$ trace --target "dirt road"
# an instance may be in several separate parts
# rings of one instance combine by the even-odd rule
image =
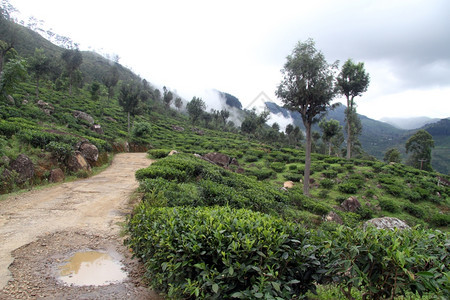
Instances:
[[[151,162],[144,153],[126,153],[116,155],[111,166],[101,173],[91,178],[63,184],[10,197],[0,203],[0,299],[48,298],[63,299],[157,299],[156,294],[146,289],[140,281],[141,267],[137,262],[131,259],[129,251],[122,244],[120,223],[125,221],[125,216],[130,208],[129,198],[138,185],[134,176],[135,170],[148,166]],[[122,262],[129,275],[125,282],[103,286],[68,286],[58,281],[58,268],[70,254],[88,249],[118,253],[122,258]]]

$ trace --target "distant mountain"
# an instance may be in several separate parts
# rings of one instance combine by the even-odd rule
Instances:
[[[422,127],[428,124],[436,123],[441,119],[437,118],[432,118],[426,117],[421,117],[401,118],[387,117],[381,118],[380,121],[387,123],[397,128],[402,129],[408,130],[417,129]]]
[[[387,123],[369,118],[363,115],[358,115],[363,127],[361,136],[359,138],[363,148],[368,154],[372,155],[381,160],[384,156],[384,154],[389,148],[396,147],[403,153],[403,157],[406,158],[405,149],[405,144],[409,137],[413,135],[417,130],[407,130],[397,128]],[[442,119],[435,123],[426,125],[421,128],[426,130],[432,135],[435,142],[435,147],[432,153],[432,167],[439,172],[446,174],[450,174],[450,119]],[[266,105],[270,112],[282,116],[287,119],[293,120],[294,125],[298,126],[303,130],[305,130],[299,113],[290,111],[272,102],[266,102]],[[341,105],[333,110],[329,110],[324,118],[328,119],[336,119],[345,129],[345,106]],[[313,127],[313,131],[321,131],[316,123]]]
[[[242,109],[242,104],[237,97],[234,96],[225,92],[217,91],[224,99],[225,97],[225,102],[228,106],[236,108],[240,110]]]

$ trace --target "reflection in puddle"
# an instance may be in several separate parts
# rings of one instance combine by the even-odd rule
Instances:
[[[120,282],[127,278],[127,273],[122,270],[122,266],[120,262],[113,259],[109,254],[95,251],[88,251],[86,252],[78,252],[68,259],[66,264],[60,267],[60,279],[65,283],[70,285],[71,284],[78,286],[93,285],[97,286]]]

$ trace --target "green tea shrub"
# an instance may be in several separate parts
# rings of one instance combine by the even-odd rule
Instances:
[[[325,163],[330,164],[335,164],[343,162],[343,159],[339,157],[326,157],[324,160]]]
[[[379,199],[379,205],[381,208],[381,209],[389,212],[394,213],[398,212],[400,209],[399,205],[394,202],[393,200],[389,199]]]
[[[325,188],[324,190],[321,190],[318,195],[320,197],[318,198],[325,199],[328,197],[329,193],[329,190],[328,192]]]
[[[4,138],[5,137],[0,135],[0,157],[4,156],[5,154],[5,148],[7,144],[7,140]]]
[[[426,230],[418,228],[407,230],[379,230],[372,226],[368,226],[365,230],[357,230],[348,227],[340,226],[333,232],[322,232],[321,240],[327,244],[322,255],[328,261],[327,268],[328,281],[338,286],[348,299],[353,299],[351,295],[352,289],[356,289],[361,292],[362,299],[377,299],[392,298],[409,293],[417,293],[421,295],[426,292],[433,292],[438,298],[448,299],[450,292],[448,284],[448,275],[450,263],[450,256],[448,251],[449,235],[440,231]]]
[[[246,170],[245,173],[245,174],[250,176],[254,176],[259,180],[264,180],[269,178],[275,175],[275,173],[273,170],[267,168],[263,168],[259,169]]]
[[[338,174],[343,173],[344,173],[345,169],[344,167],[340,166],[333,166],[329,169],[336,171]]]
[[[373,179],[375,176],[376,175],[372,172],[366,172],[368,171],[362,173],[365,178],[369,179]]]
[[[146,139],[150,137],[152,131],[151,124],[147,122],[135,122],[131,131],[131,135],[132,141],[136,143],[143,144],[148,143]]]
[[[161,177],[167,180],[175,180],[181,182],[187,179],[188,176],[185,171],[179,169],[174,167],[165,166],[161,166],[153,164],[151,168],[141,169],[136,172],[136,178],[139,180],[146,178],[151,178],[149,179]]]
[[[297,171],[298,168],[297,165],[289,165],[288,168],[288,170],[293,171]]]
[[[271,162],[275,162],[273,161],[288,163],[290,162],[290,155],[282,152],[280,151],[272,151],[269,155],[267,159]]]
[[[425,216],[425,213],[423,209],[416,205],[410,203],[403,206],[403,210],[415,217],[421,219]]]
[[[265,151],[259,150],[251,149],[247,151],[246,154],[250,156],[254,156],[258,158],[256,159],[260,159],[265,155]]]
[[[315,172],[318,172],[323,171],[327,167],[324,163],[320,162],[313,162],[311,165],[311,170]]]
[[[259,160],[259,158],[258,157],[253,155],[248,155],[250,156],[246,156],[244,160],[246,161],[244,162],[255,162]]]
[[[270,164],[270,168],[274,170],[275,172],[280,173],[284,171],[286,165],[284,164],[286,163],[278,162],[274,162]]]
[[[401,185],[395,184],[384,184],[383,187],[388,193],[396,197],[401,197],[403,194],[404,189],[403,188]]]
[[[163,192],[169,206],[178,206],[182,205],[201,206],[227,205],[234,208],[246,208],[276,215],[282,214],[288,201],[288,195],[274,187],[265,184],[249,177],[231,172],[188,154],[178,154],[158,160],[148,167],[137,171],[135,176],[141,183],[140,187],[144,194]]]
[[[373,218],[373,210],[366,205],[363,205],[358,209],[356,213],[359,215],[360,215],[361,220],[368,220]]]
[[[283,175],[284,179],[288,181],[299,182],[302,178],[303,180],[303,174],[301,173],[288,173]]]
[[[72,146],[65,143],[58,142],[52,141],[46,145],[46,150],[50,152],[51,152],[52,156],[56,158],[59,162],[63,162],[67,161],[72,154],[73,152],[73,148]]]
[[[171,150],[165,149],[150,149],[152,150],[148,150],[147,152],[151,158],[156,159],[164,158],[165,157],[169,154]]]
[[[125,242],[134,250],[134,256],[139,257],[145,263],[148,279],[153,287],[167,293],[170,298],[222,299],[229,298],[252,299],[258,298],[275,299],[293,299],[315,289],[314,281],[320,278],[321,263],[316,254],[319,248],[311,242],[310,235],[304,228],[277,218],[243,209],[236,210],[228,207],[197,208],[185,207],[164,208],[151,206],[143,203],[135,209],[127,227],[129,237]]]
[[[349,194],[353,194],[357,192],[358,190],[358,186],[353,182],[344,182],[338,185],[338,190],[343,193]]]
[[[301,203],[301,207],[306,210],[312,213],[319,215],[326,215],[331,211],[331,207],[330,207],[324,203],[314,200],[310,198],[304,198]]]
[[[409,189],[407,189],[404,194],[405,198],[411,201],[412,202],[417,202],[421,200],[423,200],[422,199],[421,195],[417,192]]]
[[[392,184],[396,184],[395,178],[394,180],[392,176],[385,174],[383,174],[378,176],[378,182],[382,184],[390,185]]]
[[[372,165],[372,169],[374,173],[379,173],[381,172],[383,167],[386,164],[384,164],[380,162],[377,162]]]
[[[431,217],[430,222],[434,225],[438,227],[450,226],[450,216],[449,214],[437,213]]]
[[[19,124],[14,123],[5,121],[6,120],[0,120],[0,135],[2,135],[8,138],[11,138],[12,135],[14,135],[19,132],[22,128]]]
[[[427,200],[431,197],[431,193],[428,190],[421,187],[416,187],[411,190],[419,195],[421,200]]]
[[[334,181],[330,179],[326,178],[322,180],[321,180],[319,184],[322,188],[327,189],[331,189],[334,185]]]
[[[338,204],[342,204],[342,202],[343,202],[348,198],[344,196],[339,196],[335,198],[335,200]]]
[[[375,191],[372,189],[367,189],[365,192],[365,196],[368,197],[373,197],[375,195]]]
[[[338,174],[338,172],[334,170],[327,170],[321,173],[323,174],[325,178],[332,179],[336,178]]]

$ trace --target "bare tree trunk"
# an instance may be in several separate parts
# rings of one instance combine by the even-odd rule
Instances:
[[[350,116],[351,112],[349,111],[347,115],[347,153],[346,158],[349,159],[351,158],[351,127]]]
[[[353,112],[353,96],[350,100],[349,96],[347,96],[347,109],[346,113],[347,121],[347,153],[346,158],[349,159],[351,158],[351,143],[352,145],[351,138],[352,140],[351,133],[351,120]]]
[[[306,123],[308,124],[303,124],[305,125],[306,133],[306,140],[305,159],[305,163],[304,176],[303,181],[304,179],[303,186],[303,194],[307,196],[310,196],[309,189],[310,167],[311,169],[311,124]]]
[[[329,144],[328,155],[331,156],[331,147],[332,149],[331,144],[332,144],[330,140]]]
[[[128,121],[128,135],[130,135],[130,113],[129,111],[127,115]]]

